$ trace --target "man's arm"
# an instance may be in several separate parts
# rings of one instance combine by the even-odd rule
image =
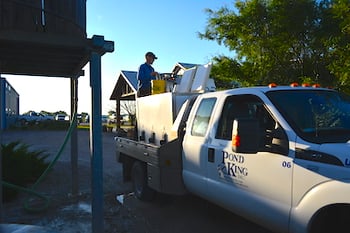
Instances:
[[[156,74],[157,74],[151,67],[146,64],[142,64],[139,69],[138,76],[138,80],[142,81],[140,82],[145,82],[150,81],[156,79]]]

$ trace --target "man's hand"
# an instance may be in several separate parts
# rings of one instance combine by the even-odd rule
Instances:
[[[158,76],[158,72],[153,72],[152,71],[151,76],[156,76],[154,77]]]

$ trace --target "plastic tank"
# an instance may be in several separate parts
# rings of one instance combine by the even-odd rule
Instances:
[[[0,0],[0,33],[6,31],[13,31],[36,32],[41,33],[43,32],[53,34],[61,34],[86,38],[86,0]]]

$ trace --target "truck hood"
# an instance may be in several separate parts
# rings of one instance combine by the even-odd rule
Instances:
[[[327,154],[330,156],[335,157],[340,160],[342,164],[346,167],[350,167],[350,142],[346,142],[348,143],[325,143],[320,145],[319,150],[322,153]]]

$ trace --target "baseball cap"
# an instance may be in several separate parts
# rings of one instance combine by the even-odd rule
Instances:
[[[157,59],[157,56],[152,52],[148,52],[144,55],[146,56],[144,57],[151,56],[155,59]]]

